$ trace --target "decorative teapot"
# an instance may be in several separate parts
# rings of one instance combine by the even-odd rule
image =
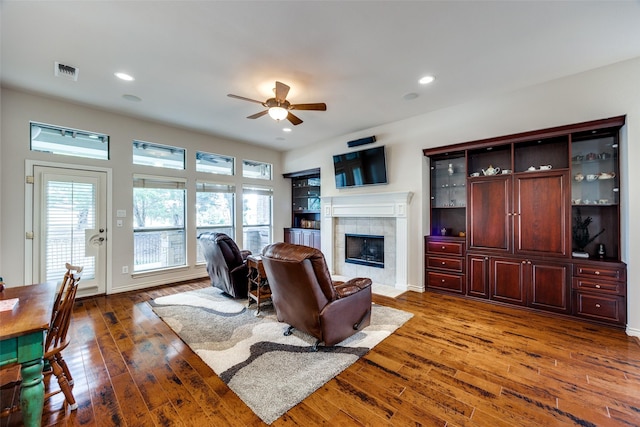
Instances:
[[[483,175],[488,176],[499,174],[501,170],[499,167],[494,168],[491,164],[487,169],[482,169],[482,171]]]

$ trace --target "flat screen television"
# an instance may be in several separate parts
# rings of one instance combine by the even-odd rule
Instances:
[[[354,187],[368,185],[387,184],[387,176],[385,150],[385,146],[380,146],[333,156],[336,188]]]

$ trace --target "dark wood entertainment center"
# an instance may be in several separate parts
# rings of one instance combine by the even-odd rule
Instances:
[[[626,325],[626,265],[621,261],[620,224],[619,131],[626,121],[624,116],[422,150],[430,164],[430,235],[425,236],[425,285],[427,290],[457,294],[462,296],[571,316],[599,323],[622,327]]]
[[[321,249],[320,220],[320,168],[284,174],[283,177],[291,179],[292,191],[292,227],[284,229],[284,241],[290,243],[303,245]]]

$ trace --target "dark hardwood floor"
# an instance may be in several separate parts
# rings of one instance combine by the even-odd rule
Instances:
[[[375,302],[413,312],[415,317],[350,367],[276,421],[273,425],[392,426],[640,426],[640,345],[620,330],[437,294],[408,292],[396,299],[374,296]],[[60,393],[45,403],[43,425],[132,426],[176,425],[193,426],[258,426],[263,424],[252,412],[151,310],[146,301],[156,297],[208,286],[206,280],[130,293],[79,300],[76,304],[71,332],[72,344],[64,353],[75,380],[74,394],[79,404],[78,411],[69,412]],[[20,412],[1,420],[0,426],[21,426]]]

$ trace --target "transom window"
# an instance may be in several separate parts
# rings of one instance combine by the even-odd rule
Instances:
[[[133,141],[133,164],[185,170],[185,149],[176,147],[141,141]]]
[[[66,128],[33,122],[30,123],[31,151],[45,152],[54,154],[105,160],[109,160],[109,136],[99,133]]]
[[[227,156],[216,154],[197,151],[196,154],[196,171],[224,175],[234,175],[235,171],[234,164],[235,157]]]
[[[261,162],[249,160],[243,160],[243,177],[248,178],[271,180],[272,178],[272,164],[268,163]]]

